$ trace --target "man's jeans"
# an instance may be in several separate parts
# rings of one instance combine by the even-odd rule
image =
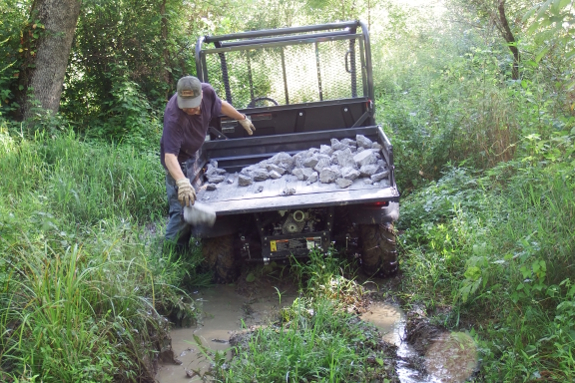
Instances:
[[[183,250],[188,247],[191,236],[191,226],[184,221],[183,216],[183,208],[178,199],[178,193],[176,187],[176,182],[168,172],[166,175],[166,186],[169,205],[169,221],[166,228],[165,235],[166,242],[175,244]]]

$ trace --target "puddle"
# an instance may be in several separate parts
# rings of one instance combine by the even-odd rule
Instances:
[[[179,365],[169,364],[161,365],[156,377],[158,383],[195,382],[202,381],[201,377],[196,375],[191,378],[187,373],[195,370],[202,374],[210,368],[210,362],[202,353],[193,337],[198,336],[204,346],[214,351],[230,350],[229,338],[232,332],[254,325],[266,324],[275,317],[280,306],[280,294],[282,306],[289,306],[297,295],[295,290],[288,288],[284,291],[280,289],[280,293],[272,286],[250,286],[247,290],[239,288],[242,294],[237,293],[238,288],[234,286],[219,285],[199,292],[194,298],[200,302],[206,315],[197,327],[176,329],[171,332],[173,352],[176,358],[183,363]],[[421,357],[405,340],[406,326],[406,314],[397,306],[381,302],[373,302],[361,318],[377,326],[383,334],[383,339],[397,346],[397,370],[400,383],[461,383],[470,377],[477,364],[477,354],[473,339],[464,333],[443,333],[429,340],[431,344],[427,350],[425,357]]]
[[[405,341],[406,325],[406,315],[399,307],[381,302],[375,302],[370,305],[368,312],[362,315],[362,319],[377,326],[383,335],[383,339],[397,346],[397,373],[401,383],[463,383],[470,377],[477,365],[477,353],[475,344],[472,338],[467,334],[459,332],[445,332],[430,340],[431,345],[423,358]]]
[[[200,302],[205,315],[200,324],[190,328],[179,328],[171,331],[172,349],[176,358],[181,361],[182,365],[166,364],[161,364],[156,377],[158,383],[197,382],[202,381],[201,376],[195,375],[191,379],[187,372],[197,371],[203,374],[210,368],[210,362],[203,354],[194,339],[194,335],[200,339],[203,346],[214,351],[230,350],[229,338],[232,332],[242,329],[242,327],[263,324],[267,324],[276,314],[280,308],[278,292],[274,287],[261,288],[256,291],[244,291],[245,295],[236,293],[236,287],[227,285],[218,285],[212,288],[201,291],[193,298]],[[296,297],[295,291],[281,291],[281,307],[290,305]]]

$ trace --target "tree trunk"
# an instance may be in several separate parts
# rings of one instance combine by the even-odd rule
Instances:
[[[505,0],[500,0],[498,5],[499,21],[497,24],[502,35],[508,44],[511,51],[513,55],[513,61],[512,76],[513,80],[519,79],[519,66],[520,56],[519,51],[517,47],[515,38],[510,28],[505,12]]]
[[[56,113],[59,107],[63,84],[68,63],[71,47],[77,24],[81,4],[80,0],[34,0],[31,10],[29,30],[23,36],[24,46],[29,48],[25,52],[24,66],[21,70],[21,83],[23,90],[20,98],[22,107],[22,115],[25,120],[33,116],[39,111],[38,107]]]

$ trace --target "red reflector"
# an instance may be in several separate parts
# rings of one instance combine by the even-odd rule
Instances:
[[[373,206],[380,207],[385,206],[389,206],[389,201],[379,201],[381,202],[377,202],[373,203]]]

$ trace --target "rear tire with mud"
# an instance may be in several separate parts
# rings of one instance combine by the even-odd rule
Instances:
[[[210,269],[214,271],[214,278],[216,283],[222,284],[235,282],[235,281],[239,275],[239,265],[235,249],[235,234],[230,234],[218,237],[202,239],[202,253],[205,261]]]
[[[361,258],[363,272],[370,276],[387,277],[395,275],[398,271],[398,257],[395,231],[392,223],[384,223],[386,224],[368,225],[360,225],[360,237],[362,253]]]

